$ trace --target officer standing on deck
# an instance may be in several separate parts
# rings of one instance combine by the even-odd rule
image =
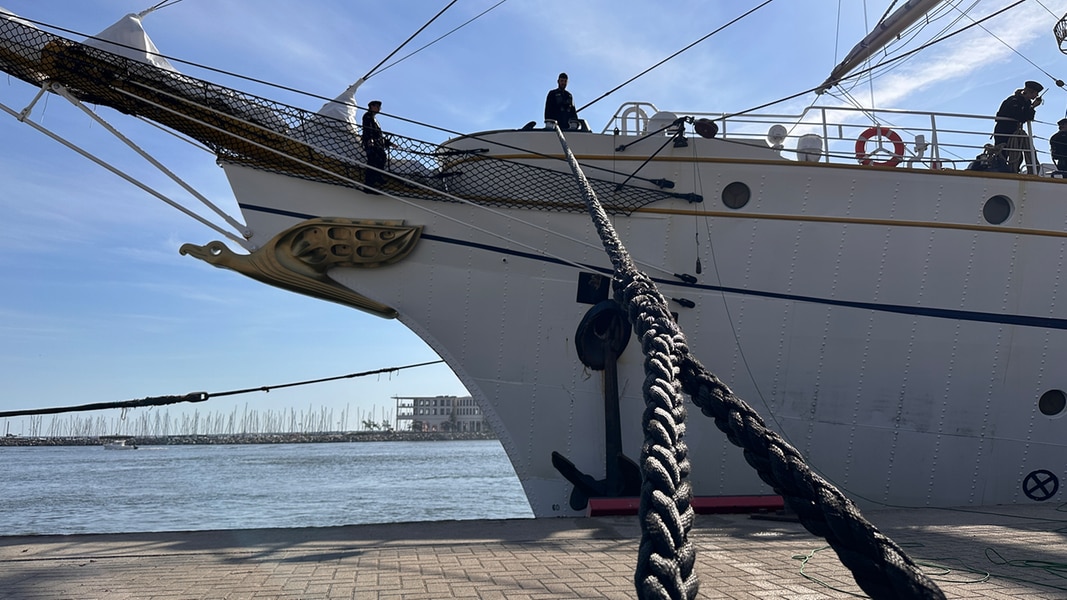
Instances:
[[[1039,93],[1043,90],[1043,86],[1035,81],[1026,81],[1023,88],[1015,91],[1013,95],[1003,101],[996,115],[996,122],[993,134],[994,144],[1000,148],[1002,154],[1011,166],[1013,172],[1018,172],[1025,156],[1028,166],[1028,170],[1031,174],[1035,170],[1032,141],[1025,130],[1025,125],[1036,117],[1035,109],[1042,103]]]
[[[380,112],[382,104],[380,100],[373,100],[368,105],[368,109],[362,117],[362,136],[361,141],[367,156],[367,164],[371,167],[384,170],[387,158],[386,149],[389,143],[376,119],[376,115]],[[373,169],[365,169],[365,183],[371,187],[379,187],[385,181],[382,173]]]
[[[1056,165],[1057,169],[1062,172],[1067,172],[1067,117],[1058,121],[1058,132],[1054,134],[1049,138],[1050,148],[1052,158]]]
[[[567,73],[560,73],[558,77],[558,87],[549,91],[546,99],[544,117],[546,121],[553,120],[558,124],[561,130],[569,130],[571,121],[577,122],[578,118],[571,93],[566,90],[568,79]]]

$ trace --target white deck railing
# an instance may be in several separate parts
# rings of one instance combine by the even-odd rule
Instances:
[[[993,139],[991,135],[995,121],[994,116],[953,113],[940,113],[891,109],[869,110],[844,107],[812,106],[798,114],[774,114],[752,113],[736,114],[687,112],[683,113],[663,112],[651,103],[627,102],[620,107],[604,129],[604,133],[618,129],[623,135],[640,135],[660,129],[680,116],[712,120],[718,127],[718,138],[779,147],[785,159],[859,164],[863,158],[877,163],[892,163],[904,167],[934,169],[966,169]],[[1032,142],[1037,154],[1031,160],[1050,162],[1047,138],[1034,138]],[[805,150],[807,144],[815,144],[818,139],[819,148]]]

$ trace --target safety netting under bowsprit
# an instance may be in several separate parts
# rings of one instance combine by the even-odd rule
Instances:
[[[209,147],[222,160],[293,177],[357,188],[363,187],[366,155],[360,143],[359,125],[248,94],[86,45],[40,30],[31,24],[0,16],[0,69],[35,86],[57,83],[82,102],[108,106],[124,113],[140,116],[188,135]],[[563,212],[586,212],[581,192],[571,173],[488,156],[480,150],[462,151],[398,135],[390,135],[387,170],[396,177],[387,177],[382,189],[406,197],[440,201],[464,200],[487,206]],[[679,195],[656,189],[593,178],[589,180],[609,214],[627,214],[642,206]]]

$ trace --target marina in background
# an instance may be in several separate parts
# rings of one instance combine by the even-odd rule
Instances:
[[[93,413],[65,413],[4,419],[0,424],[4,432],[0,444],[20,445],[19,438],[50,439],[77,439],[117,436],[150,438],[226,437],[286,435],[297,441],[305,441],[311,436],[329,436],[375,432],[471,433],[473,439],[493,438],[492,429],[485,423],[480,410],[470,397],[438,395],[421,397],[393,397],[394,405],[380,408],[375,404],[368,410],[353,409],[350,404],[343,410],[310,406],[306,409],[262,410],[248,404],[227,412],[207,410],[179,411],[173,417],[168,409],[125,410]]]

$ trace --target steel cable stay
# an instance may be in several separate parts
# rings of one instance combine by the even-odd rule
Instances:
[[[498,2],[463,23],[406,55],[387,65],[382,66],[388,58],[381,62],[371,73],[381,73],[401,63],[415,55],[423,51],[468,25],[503,4],[506,0],[499,0]],[[391,56],[395,55],[396,51],[390,55]],[[419,33],[417,32],[412,38],[412,39]],[[424,26],[419,32],[426,28]]]
[[[170,395],[123,401],[94,403],[74,406],[8,411],[0,412],[0,418],[70,413],[120,408],[124,409],[144,407],[163,406],[187,402],[194,403],[206,401],[210,399],[257,392],[268,393],[273,390],[309,385],[346,379],[350,379],[396,372],[403,370],[443,363],[445,361],[437,360],[335,376],[280,384],[261,386],[213,393],[205,392],[194,392],[183,395]]]
[[[873,66],[854,71],[832,84],[840,87],[844,82],[855,80],[864,76],[873,76],[891,65],[907,58],[936,44],[943,42],[976,26],[980,27],[982,23],[1000,15],[1017,6],[1026,0],[1017,0],[1016,2],[957,30],[944,35],[894,57],[884,59]],[[745,115],[815,92],[818,96],[824,93],[832,87],[825,82],[820,85],[751,107],[735,112],[723,115],[722,119],[728,119]],[[1061,80],[1053,78],[1057,85],[1061,85]]]
[[[866,76],[870,76],[877,71],[884,71],[887,66],[906,59],[937,44],[944,42],[975,27],[982,27],[982,23],[1001,15],[1023,3],[1026,0],[1018,0],[1012,4],[1002,8],[991,14],[981,18],[957,30],[939,37],[891,58],[887,58],[870,67],[853,71],[846,76],[842,76],[838,81],[826,81],[815,91],[820,94],[833,85],[840,85],[844,82]],[[748,109],[747,113],[755,109]]]
[[[148,185],[114,165],[100,158],[88,150],[77,145],[55,132],[25,115],[0,102],[0,112],[4,112],[48,137],[74,151],[88,160],[98,165],[212,230],[247,249],[248,245],[247,240],[221,227]],[[219,212],[220,216],[238,230],[245,231],[245,227],[239,224],[224,212]],[[159,169],[169,175],[184,188],[186,184],[165,168]],[[142,152],[144,158],[155,165],[156,161]],[[186,188],[196,197],[203,197],[194,190]],[[217,208],[205,199],[205,204],[210,208]],[[129,143],[131,147],[136,149],[136,144]],[[121,140],[123,137],[116,134]]]
[[[224,211],[158,160],[152,156],[133,141],[93,111],[88,108],[62,85],[57,83],[52,83],[50,87],[57,94],[65,99],[107,130],[111,134],[126,145],[203,204],[246,238],[250,238],[252,234],[247,226],[239,222]]]
[[[641,77],[678,56],[754,13],[769,4],[774,0],[765,0],[765,1],[716,29],[665,58],[619,85],[603,94],[579,108],[576,112],[580,112],[593,105]]]
[[[687,120],[693,120],[689,117],[681,117],[654,133],[673,129],[672,135],[668,138],[639,165],[621,183],[617,184],[616,189],[620,190],[624,188],[632,178],[637,178],[637,173],[659,155],[669,144],[674,143],[676,147],[685,142],[684,131],[684,124]],[[674,187],[674,182],[664,179],[651,180],[651,182],[659,187],[669,189]],[[700,195],[691,192],[689,201],[694,203],[703,200]],[[617,152],[625,149],[625,145],[616,148]],[[646,136],[637,141],[645,139],[650,136]]]
[[[604,248],[614,268],[613,286],[616,300],[627,313],[644,355],[644,411],[642,427],[645,437],[639,462],[642,473],[639,516],[642,532],[634,578],[638,599],[691,600],[697,596],[700,581],[693,569],[697,555],[688,535],[694,520],[688,451],[684,438],[686,411],[681,394],[686,393],[732,442],[744,450],[745,459],[798,516],[807,531],[826,539],[863,590],[875,600],[907,598],[944,599],[944,594],[905,552],[864,518],[855,504],[805,463],[799,451],[766,426],[760,416],[690,354],[687,339],[672,316],[667,302],[651,279],[636,268],[560,130],[556,132]]]
[[[453,0],[443,8],[433,17],[421,27],[406,40],[391,52],[365,75],[359,80],[362,82],[369,78],[392,57],[402,49],[438,18],[443,15],[446,11],[454,5],[459,0]]]
[[[105,40],[83,32],[63,27],[39,20],[22,16],[18,19],[38,26],[88,40],[105,42],[109,45],[145,53],[154,57],[164,59],[170,62],[184,65],[283,91],[289,92],[313,99],[331,102],[335,99],[266,80],[248,76],[235,72],[179,58],[162,53],[148,51],[142,48],[130,46],[114,40]],[[501,0],[496,4],[416,50],[392,63],[383,67],[386,61],[402,49],[453,5],[456,0],[454,0],[440,11],[363,77],[359,81],[364,81],[372,76],[398,64],[467,26],[507,1]],[[175,5],[184,0],[164,0],[137,15],[143,17],[157,10]]]

